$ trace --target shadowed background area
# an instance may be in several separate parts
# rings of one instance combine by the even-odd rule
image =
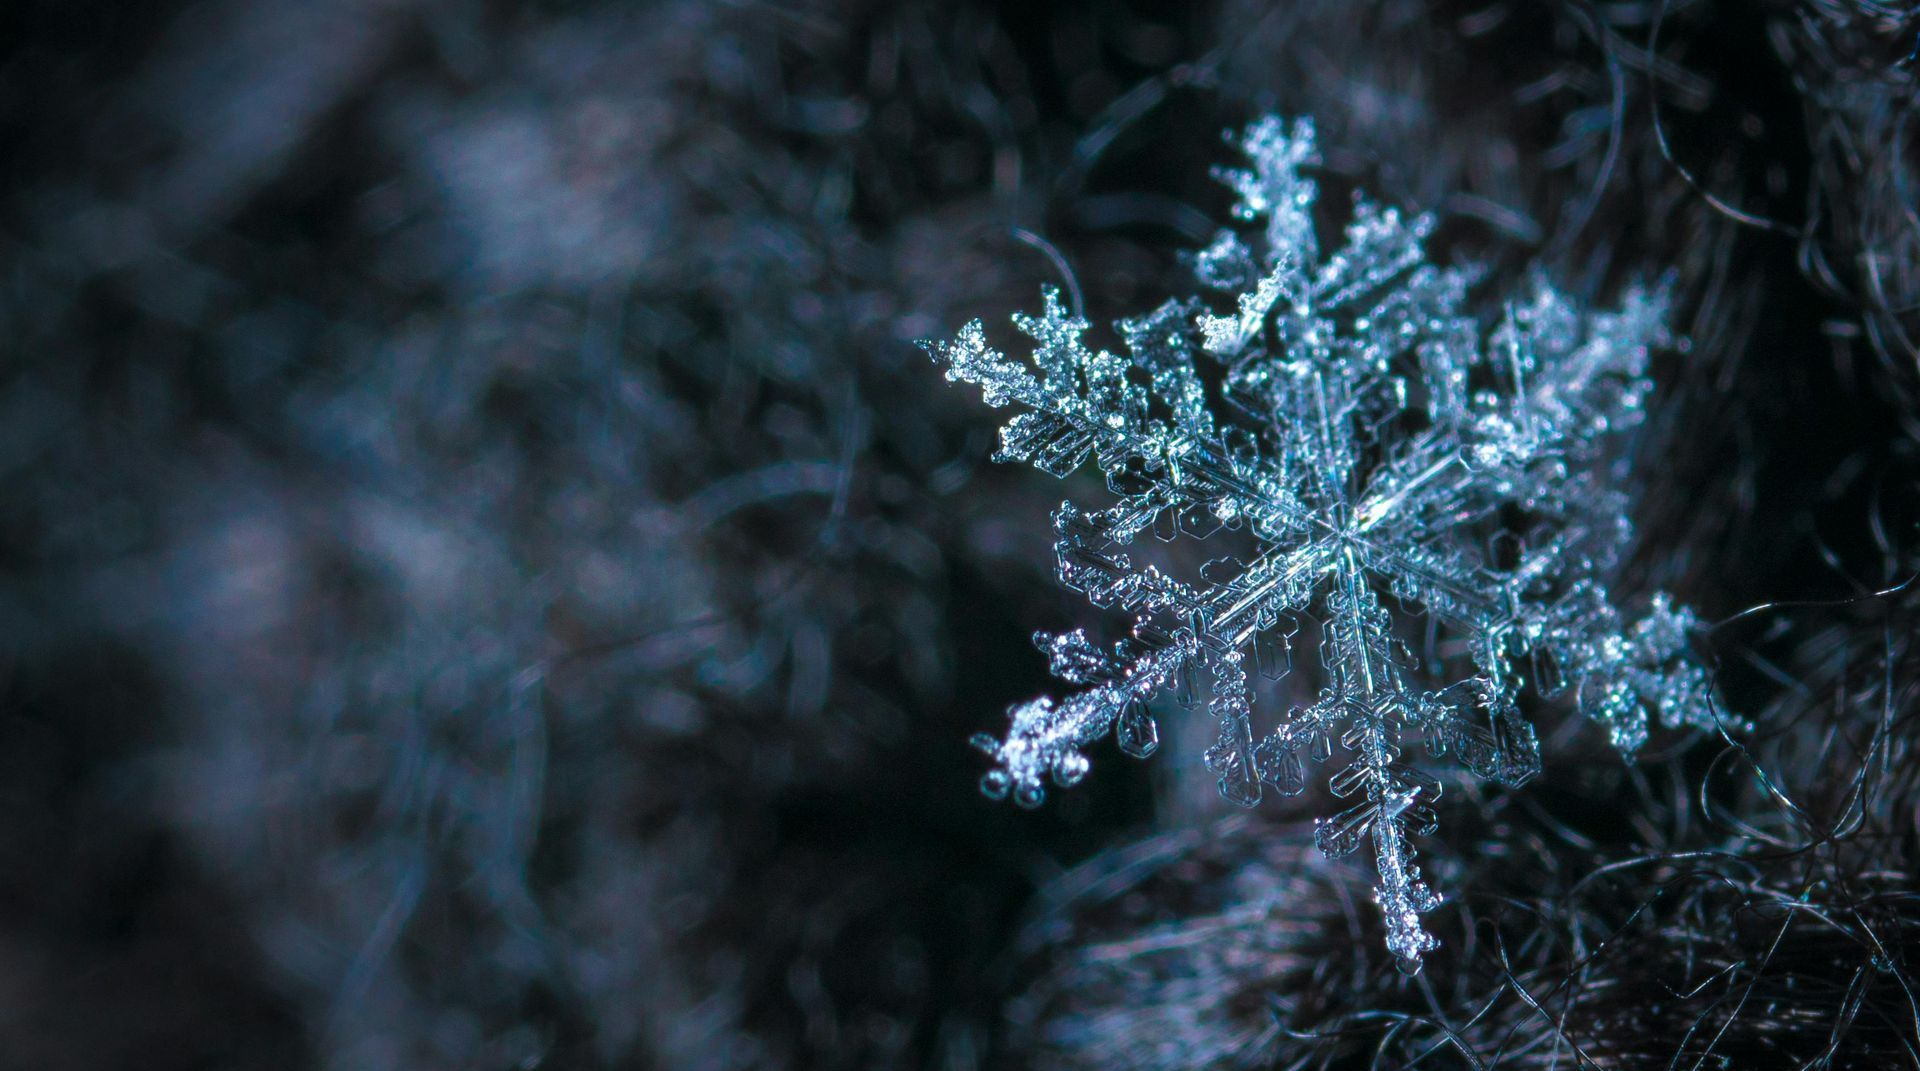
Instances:
[[[1878,1],[1070,4],[201,0],[140,5],[16,0],[0,24],[0,799],[0,1052],[38,1068],[1404,1067],[1920,1067],[1915,618],[1920,242],[1914,11]],[[911,343],[1036,304],[1041,283],[1071,284],[1097,325],[1190,291],[1178,253],[1203,245],[1226,209],[1221,133],[1271,109],[1318,120],[1328,204],[1356,188],[1439,217],[1438,252],[1488,266],[1484,313],[1534,260],[1595,301],[1670,269],[1688,349],[1655,365],[1661,395],[1630,459],[1641,539],[1622,586],[1669,588],[1703,611],[1728,701],[1759,724],[1742,742],[1666,735],[1632,768],[1558,710],[1539,709],[1547,773],[1515,794],[1452,788],[1430,865],[1457,898],[1433,917],[1445,946],[1413,980],[1380,952],[1364,875],[1315,855],[1286,803],[1229,815],[1185,738],[1145,766],[1099,751],[1094,778],[1029,815],[981,799],[967,737],[1048,684],[1029,632],[1104,622],[1053,581],[1047,518],[1063,487],[987,461],[993,417]]]

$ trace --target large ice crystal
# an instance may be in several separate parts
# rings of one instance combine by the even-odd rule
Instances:
[[[1205,760],[1228,800],[1252,806],[1266,783],[1285,796],[1304,791],[1308,765],[1343,757],[1328,787],[1350,806],[1316,823],[1319,848],[1338,856],[1371,841],[1389,948],[1410,971],[1436,943],[1419,919],[1438,902],[1415,863],[1411,837],[1432,832],[1441,782],[1402,755],[1415,742],[1498,784],[1518,786],[1540,771],[1538,741],[1515,701],[1525,679],[1546,696],[1568,691],[1625,754],[1643,743],[1651,714],[1668,726],[1716,724],[1710,678],[1688,652],[1693,615],[1656,594],[1636,617],[1616,605],[1605,584],[1632,532],[1606,441],[1641,420],[1650,352],[1669,344],[1662,291],[1633,288],[1615,311],[1587,311],[1538,276],[1487,336],[1465,309],[1469,273],[1428,263],[1422,247],[1434,223],[1358,198],[1341,249],[1321,257],[1315,235],[1314,128],[1269,117],[1248,128],[1240,144],[1252,166],[1220,175],[1237,192],[1240,229],[1224,231],[1193,259],[1202,286],[1237,297],[1224,314],[1199,300],[1176,301],[1115,325],[1128,355],[1090,351],[1081,339],[1088,326],[1047,289],[1041,314],[1013,319],[1033,342],[1032,369],[992,348],[978,320],[948,342],[924,344],[949,378],[979,384],[989,404],[1022,408],[1003,429],[997,460],[1025,461],[1058,478],[1093,460],[1118,500],[1099,510],[1064,503],[1054,515],[1058,576],[1097,605],[1133,614],[1131,636],[1101,648],[1079,631],[1034,636],[1056,675],[1081,690],[1015,706],[1005,739],[975,738],[997,760],[982,788],[1031,808],[1044,799],[1043,778],[1071,786],[1090,768],[1082,749],[1108,731],[1127,754],[1146,756],[1159,741],[1147,700],[1168,688],[1184,706],[1204,702],[1219,727]],[[1258,736],[1253,723],[1249,670],[1277,679],[1288,668],[1287,645],[1311,614],[1325,674],[1319,697]],[[1128,556],[1140,536],[1205,539],[1221,529],[1236,530],[1246,558],[1216,557],[1189,580]],[[1418,658],[1402,634],[1424,636]]]

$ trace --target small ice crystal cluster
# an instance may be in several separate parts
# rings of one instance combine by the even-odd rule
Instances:
[[[982,789],[1031,808],[1044,798],[1043,779],[1071,786],[1090,769],[1084,748],[1109,731],[1128,755],[1151,754],[1159,734],[1147,701],[1167,688],[1184,707],[1204,703],[1219,729],[1205,760],[1226,799],[1251,807],[1267,785],[1284,796],[1304,791],[1308,763],[1331,764],[1330,792],[1351,805],[1317,821],[1317,845],[1332,856],[1372,843],[1389,948],[1410,971],[1436,943],[1419,918],[1439,901],[1419,872],[1410,837],[1432,833],[1441,782],[1402,756],[1415,741],[1496,783],[1518,787],[1541,769],[1537,737],[1515,703],[1525,671],[1541,694],[1569,693],[1624,754],[1641,746],[1654,713],[1668,726],[1721,724],[1708,675],[1689,653],[1692,613],[1655,594],[1636,617],[1615,604],[1604,584],[1631,535],[1625,495],[1609,486],[1605,442],[1642,418],[1650,350],[1669,345],[1663,292],[1633,288],[1616,311],[1588,311],[1536,277],[1488,336],[1463,310],[1469,273],[1428,263],[1422,247],[1434,223],[1357,197],[1342,247],[1323,258],[1315,235],[1314,128],[1269,117],[1248,128],[1240,144],[1251,166],[1220,173],[1238,195],[1238,221],[1192,259],[1200,284],[1234,302],[1176,301],[1115,325],[1127,355],[1090,351],[1081,339],[1088,326],[1047,289],[1040,315],[1013,317],[1033,345],[1031,368],[994,350],[977,320],[948,342],[922,343],[951,379],[977,383],[991,406],[1018,405],[995,454],[1062,478],[1092,460],[1117,499],[1100,510],[1064,503],[1054,515],[1058,577],[1096,604],[1132,614],[1131,636],[1103,648],[1078,631],[1034,636],[1058,677],[1080,689],[1061,702],[1044,697],[1013,707],[1005,739],[975,738],[996,762]],[[1325,683],[1314,703],[1292,709],[1262,736],[1253,727],[1249,671],[1279,678],[1306,615],[1313,614]],[[1243,532],[1244,557],[1214,557],[1189,581],[1128,556],[1139,537],[1206,539],[1222,529]],[[1419,658],[1402,635],[1425,636]]]

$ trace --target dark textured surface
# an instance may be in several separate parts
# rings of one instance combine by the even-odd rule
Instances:
[[[37,1067],[1015,1067],[1365,1066],[1668,1067],[1912,1066],[1917,1058],[1913,615],[1916,554],[1916,17],[1882,3],[1066,5],[363,2],[19,3],[0,13],[0,692],[0,1062]],[[1353,184],[1442,217],[1441,248],[1491,265],[1490,295],[1535,257],[1583,294],[1674,269],[1691,351],[1656,370],[1665,390],[1636,460],[1642,542],[1625,583],[1671,587],[1707,615],[1730,701],[1761,723],[1744,747],[1668,736],[1630,770],[1577,724],[1545,734],[1547,775],[1512,797],[1457,792],[1432,864],[1461,895],[1434,918],[1446,946],[1415,982],[1380,961],[1358,880],[1301,849],[1284,806],[1229,821],[1180,740],[1148,767],[1103,755],[1100,775],[1029,816],[980,800],[966,736],[1045,685],[1026,631],[1080,619],[1045,558],[1054,487],[986,464],[988,417],[929,366],[910,340],[1032,303],[1063,255],[1095,321],[1156,303],[1226,201],[1207,177],[1225,129],[1269,109],[1317,117],[1331,198]]]

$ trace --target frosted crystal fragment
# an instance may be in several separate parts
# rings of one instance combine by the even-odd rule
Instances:
[[[1148,714],[1144,702],[1136,699],[1130,701],[1120,715],[1116,731],[1118,745],[1121,751],[1135,758],[1147,758],[1158,748],[1158,730],[1154,719]]]

